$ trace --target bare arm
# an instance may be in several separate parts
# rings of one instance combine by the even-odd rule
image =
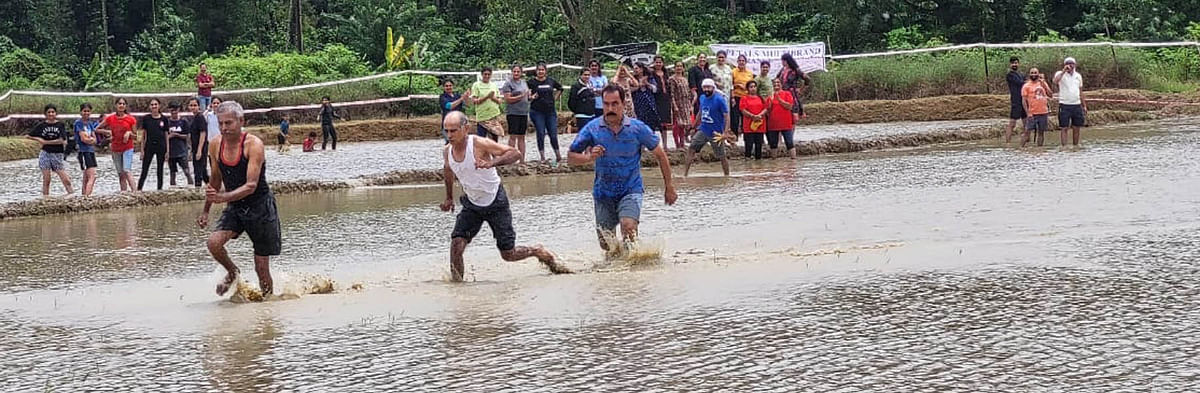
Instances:
[[[446,198],[440,207],[442,211],[453,211],[454,207],[453,196],[453,187],[455,180],[455,176],[449,165],[449,147],[448,145],[443,149],[444,157],[444,161],[443,174],[446,194]]]
[[[793,107],[794,105],[779,97],[778,93],[775,97],[776,103],[790,111]]]
[[[218,164],[219,156],[219,147],[224,137],[218,136],[209,146],[209,156],[213,158],[209,160],[210,169],[209,173],[210,180],[206,190],[206,198],[201,217],[203,221],[202,227],[206,226],[207,220],[211,207],[214,203],[213,198],[223,190],[223,178]]]
[[[474,143],[476,149],[480,149],[492,157],[490,161],[484,161],[476,160],[476,166],[480,168],[488,168],[501,166],[515,163],[521,159],[521,152],[514,147],[500,144],[487,138],[482,138],[471,136],[476,139]]]
[[[658,161],[664,182],[664,196],[666,204],[673,205],[677,199],[677,195],[673,183],[673,178],[671,172],[669,157],[663,148],[663,142],[660,141],[659,145],[654,149],[653,153],[657,160]]]
[[[1053,80],[1056,85],[1060,83],[1062,76],[1063,78],[1064,72],[1062,71],[1057,71],[1054,76]]]

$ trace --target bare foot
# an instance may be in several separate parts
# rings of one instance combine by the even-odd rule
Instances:
[[[557,263],[554,254],[540,246],[535,249],[534,254],[542,264],[546,266],[552,274],[572,274],[573,272],[569,269]]]
[[[223,281],[217,285],[216,290],[216,294],[219,296],[223,296],[231,287],[237,279],[238,276],[237,273],[231,272],[226,275]]]

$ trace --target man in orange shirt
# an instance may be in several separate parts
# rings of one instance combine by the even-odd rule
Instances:
[[[1030,131],[1036,131],[1036,146],[1043,146],[1045,133],[1048,128],[1048,101],[1051,96],[1051,90],[1037,68],[1031,68],[1028,75],[1028,80],[1021,89],[1023,104],[1026,116],[1025,121],[1025,130],[1022,135],[1022,142],[1021,147],[1025,147],[1030,138]]]

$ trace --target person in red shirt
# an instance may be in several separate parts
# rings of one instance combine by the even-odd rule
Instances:
[[[208,73],[206,63],[199,63],[199,72],[195,80],[198,91],[197,98],[201,108],[208,108],[212,100],[212,90],[215,86],[214,80],[212,75]]]
[[[782,151],[778,150],[780,135],[784,140],[785,146],[791,158],[796,159],[796,151],[793,139],[794,117],[792,116],[795,99],[791,91],[782,88],[782,82],[775,78],[772,82],[774,89],[774,94],[766,100],[769,110],[767,118],[767,132],[766,136],[769,149],[773,151],[775,156],[782,156]]]
[[[746,142],[744,155],[748,158],[752,156],[757,160],[762,158],[764,136],[767,129],[767,105],[765,100],[756,94],[747,94],[740,98],[738,107],[742,113],[743,119],[741,123]],[[757,92],[757,83],[751,79],[745,83],[745,90],[749,92]]]
[[[115,103],[116,112],[104,118],[98,126],[95,132],[109,136],[112,141],[110,147],[115,170],[118,174],[121,191],[134,190],[134,184],[130,170],[132,166],[135,141],[137,140],[135,128],[138,120],[127,112],[127,101],[123,98],[118,98]]]
[[[303,142],[303,152],[313,152],[315,151],[314,147],[316,134],[315,132],[310,132],[307,137]]]

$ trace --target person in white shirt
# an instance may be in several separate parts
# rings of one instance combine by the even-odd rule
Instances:
[[[1080,142],[1080,127],[1085,126],[1085,118],[1087,111],[1087,105],[1082,93],[1083,77],[1076,69],[1076,62],[1074,58],[1068,56],[1064,61],[1064,66],[1062,70],[1055,73],[1054,80],[1059,92],[1059,120],[1061,145],[1065,146],[1067,142],[1067,135],[1068,127],[1072,132],[1072,144],[1078,146]]]
[[[485,222],[489,225],[502,258],[513,263],[534,256],[554,274],[572,273],[568,269],[556,263],[554,255],[541,246],[529,247],[516,245],[516,233],[513,228],[510,204],[496,167],[511,164],[518,161],[523,155],[514,147],[500,144],[487,138],[471,135],[467,128],[468,120],[464,112],[450,111],[442,122],[450,142],[443,148],[446,198],[440,207],[443,211],[452,212],[455,208],[453,185],[457,179],[463,191],[460,201],[462,208],[458,215],[451,236],[451,281],[461,282],[464,274],[463,253],[466,247],[478,233]]]

